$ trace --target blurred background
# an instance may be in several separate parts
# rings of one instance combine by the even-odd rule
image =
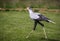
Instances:
[[[0,41],[60,41],[60,0],[0,0]],[[28,39],[26,39],[27,34],[33,29],[33,24],[34,22],[30,19],[28,11],[27,12],[26,7],[28,7],[28,6],[32,7],[35,12],[38,12],[44,15],[49,18],[55,22],[57,23],[55,24],[47,23],[43,21],[42,23],[44,23],[48,38],[49,39],[44,39],[44,36],[42,28],[40,25],[38,25],[35,31],[35,32],[32,33]]]
[[[56,9],[60,9],[60,0],[0,0],[0,8],[27,8],[25,7],[30,6],[36,8],[45,8]]]

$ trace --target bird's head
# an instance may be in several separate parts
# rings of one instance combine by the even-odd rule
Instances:
[[[29,7],[27,7],[27,10],[29,10]]]
[[[32,8],[31,7],[27,7],[27,10],[32,10]]]
[[[30,13],[34,12],[33,11],[31,7],[27,7],[27,9],[29,12]]]

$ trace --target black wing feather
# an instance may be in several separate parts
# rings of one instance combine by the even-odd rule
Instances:
[[[50,19],[43,15],[37,15],[39,16],[39,20],[42,21],[42,20],[45,21]]]

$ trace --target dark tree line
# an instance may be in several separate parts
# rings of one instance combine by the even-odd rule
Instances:
[[[28,6],[37,7],[41,8],[39,7],[45,7],[50,8],[48,7],[52,8],[56,7],[54,8],[60,8],[60,0],[0,0],[0,8],[19,8],[23,7],[24,8]]]

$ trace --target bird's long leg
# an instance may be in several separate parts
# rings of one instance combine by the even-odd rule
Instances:
[[[44,27],[43,26],[44,36],[45,34],[45,39],[47,39],[47,35]]]
[[[43,25],[42,23],[38,21],[38,22],[43,28],[44,34],[46,39],[47,39],[47,35],[44,27],[44,23]]]
[[[28,38],[29,37],[32,32],[33,34],[33,31],[35,31],[37,24],[36,20],[35,22],[34,20],[34,26],[33,30],[25,37]]]
[[[35,30],[38,22],[36,21],[34,21],[34,26],[33,30]]]
[[[28,38],[29,37],[32,32],[33,34],[33,30],[25,37]]]

